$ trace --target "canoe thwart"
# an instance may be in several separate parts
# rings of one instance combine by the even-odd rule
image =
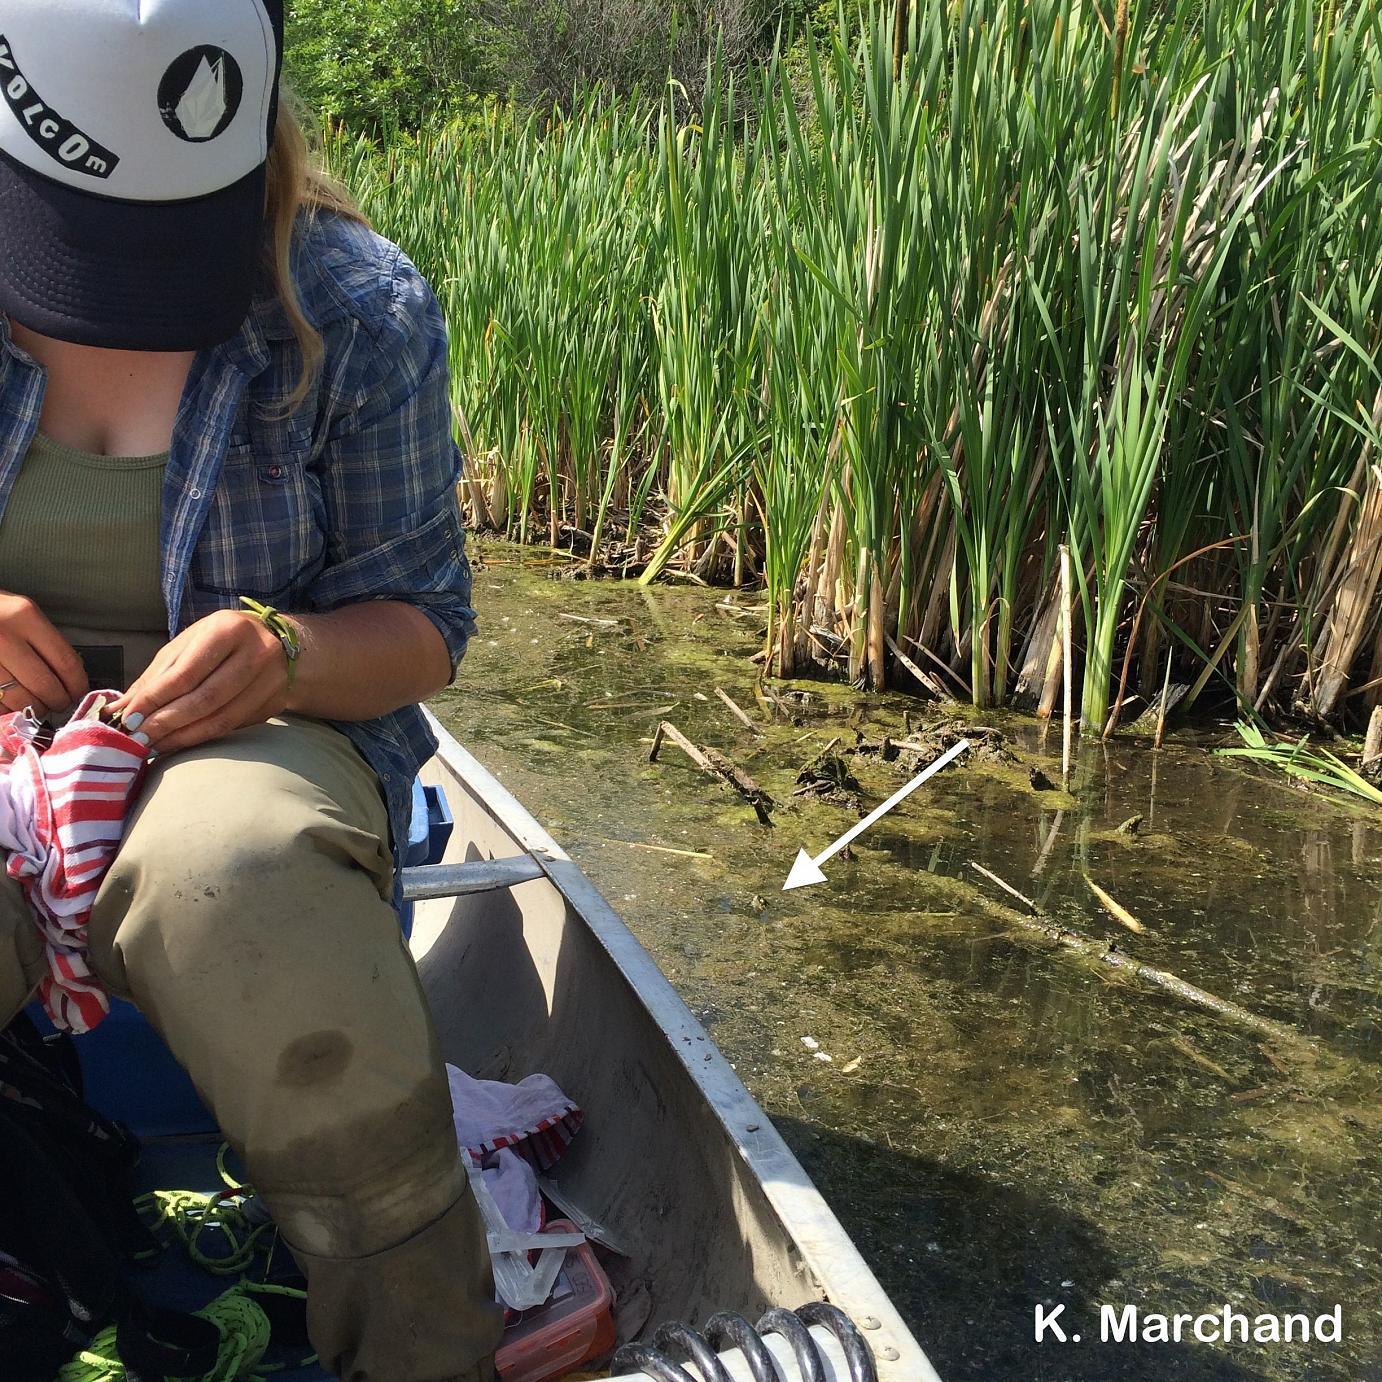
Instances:
[[[402,871],[404,901],[419,901],[496,891],[545,877],[542,865],[531,854],[510,857],[410,867]]]

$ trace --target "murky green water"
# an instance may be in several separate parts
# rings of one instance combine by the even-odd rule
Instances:
[[[1032,787],[1033,766],[1059,780],[1059,742],[1026,720],[982,717],[1006,734],[1014,759],[947,770],[859,840],[854,859],[827,863],[828,885],[786,894],[780,888],[800,844],[817,853],[859,818],[846,802],[792,798],[798,768],[838,735],[845,746],[936,717],[899,697],[859,703],[847,689],[803,682],[796,723],[756,702],[751,664],[760,623],[718,608],[723,592],[561,581],[508,548],[488,547],[475,583],[483,630],[441,712],[470,748],[541,818],[628,920],[795,1147],[946,1377],[1382,1378],[1382,1036],[1382,816],[1367,808],[1336,807],[1197,748],[1126,740],[1084,746],[1070,794]],[[969,864],[990,868],[1069,926],[1308,1036],[1286,1047],[1035,940],[984,900],[1002,898]],[[1099,1343],[1100,1304],[1158,1312],[1344,1310],[1339,1344]],[[672,749],[648,764],[651,730],[662,717],[747,768],[780,803],[771,829]],[[855,756],[847,760],[869,809],[908,778],[909,769]],[[1061,1323],[1085,1342],[1033,1344],[1035,1303],[1068,1303]],[[1134,936],[1096,903],[1087,875],[1146,927]],[[713,695],[718,685],[761,724],[757,739]]]

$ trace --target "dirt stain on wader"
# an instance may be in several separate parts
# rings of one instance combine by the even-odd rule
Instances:
[[[295,1088],[303,1088],[328,1081],[340,1075],[349,1064],[353,1055],[353,1044],[342,1032],[329,1030],[311,1033],[296,1040],[284,1049],[278,1060],[276,1078],[280,1085]]]
[[[288,1096],[295,1109],[313,1107],[311,1119],[286,1129],[281,1121],[273,1131],[295,1133],[285,1145],[252,1148],[252,1177],[270,1205],[284,1237],[297,1249],[335,1259],[356,1258],[378,1253],[413,1236],[442,1217],[462,1194],[464,1181],[458,1158],[448,1085],[443,1075],[431,1072],[410,1093],[388,1098],[384,1089],[371,1088],[370,1109],[341,1108],[356,1092],[320,1086],[322,1097]]]

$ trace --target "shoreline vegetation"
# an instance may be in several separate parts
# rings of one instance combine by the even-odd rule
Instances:
[[[332,127],[325,154],[381,232],[403,243],[435,285],[450,322],[455,421],[468,461],[463,495],[474,527],[568,551],[578,571],[764,588],[764,668],[783,677],[828,669],[861,684],[1057,714],[1067,684],[1086,732],[1212,699],[1249,723],[1292,717],[1357,728],[1382,696],[1382,17],[1372,0],[1079,4],[1064,0],[886,3],[832,35],[808,36],[739,81],[711,70],[700,109],[587,93],[562,114],[525,114],[502,105],[443,129],[377,138]]]

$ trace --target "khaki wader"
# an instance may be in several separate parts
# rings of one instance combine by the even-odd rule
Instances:
[[[308,1331],[326,1369],[353,1382],[487,1382],[501,1329],[482,1226],[458,1154],[444,1065],[415,970],[392,906],[388,823],[377,780],[345,736],[325,724],[288,717],[155,762],[90,920],[92,965],[112,992],[136,1003],[189,1071],[309,1281]],[[0,873],[0,1024],[7,1023],[31,992],[43,965],[36,934],[18,886]]]

